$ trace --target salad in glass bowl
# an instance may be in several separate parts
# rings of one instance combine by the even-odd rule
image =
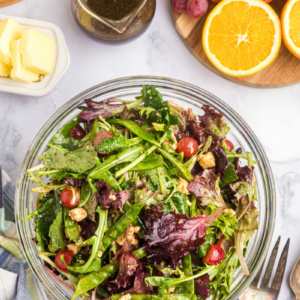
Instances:
[[[33,218],[36,226],[36,246],[48,272],[54,279],[75,290],[73,297],[90,295],[104,299],[205,299],[210,296],[216,299],[224,299],[229,296],[236,268],[240,265],[245,275],[250,275],[243,256],[249,241],[258,228],[258,213],[255,203],[257,197],[253,158],[250,152],[243,153],[241,148],[236,148],[226,137],[230,129],[222,115],[207,105],[202,105],[203,115],[197,117],[191,109],[185,109],[170,101],[165,101],[155,86],[143,86],[141,93],[135,100],[109,99],[104,103],[87,99],[76,119],[70,121],[60,128],[47,144],[47,149],[39,158],[40,164],[28,170],[29,179],[36,183],[32,191],[37,193],[37,209],[25,219]]]

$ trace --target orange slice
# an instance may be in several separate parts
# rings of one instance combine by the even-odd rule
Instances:
[[[269,65],[275,58],[278,53],[281,42],[281,30],[280,21],[277,15],[269,5],[260,0],[223,0],[211,11],[206,20],[203,31],[202,41],[204,50],[211,63],[219,70],[231,76],[248,76],[257,73]]]
[[[283,40],[286,46],[292,54],[293,53],[296,57],[300,58],[300,0],[290,0],[286,2],[286,3],[283,9],[281,17],[283,36]]]

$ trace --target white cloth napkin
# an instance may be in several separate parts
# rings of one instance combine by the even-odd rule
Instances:
[[[15,298],[17,289],[17,279],[18,275],[14,273],[7,271],[1,268],[0,269],[0,299],[7,300],[11,300]]]

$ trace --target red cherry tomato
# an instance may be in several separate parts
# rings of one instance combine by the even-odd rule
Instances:
[[[232,142],[228,140],[225,140],[227,146],[230,152],[232,149],[234,149],[234,146]]]
[[[81,140],[86,135],[85,130],[79,125],[75,125],[77,126],[74,126],[70,133],[70,137],[75,139],[77,140]]]
[[[62,271],[64,272],[68,272],[68,268],[65,266],[61,260],[61,256],[63,256],[64,261],[68,266],[70,265],[73,254],[73,252],[69,250],[62,250],[58,252],[55,257],[55,263],[58,268]]]
[[[70,186],[69,186],[64,189],[63,190],[60,195],[60,199],[63,205],[70,208],[73,208],[77,206],[80,200],[80,192],[78,188]]]
[[[114,136],[115,135],[111,133],[106,131],[101,131],[98,133],[97,134],[94,139],[93,144],[95,148],[98,153],[103,155],[107,155],[107,154],[107,153],[105,152],[100,152],[98,149],[97,145],[101,143],[104,139],[105,138],[110,138]],[[109,154],[112,153],[112,152],[108,153],[108,155]]]
[[[219,246],[215,244],[211,244],[207,252],[206,257],[205,255],[202,259],[203,263],[207,264],[208,265],[214,265],[218,264],[222,262],[224,258],[224,253],[223,249]]]
[[[181,139],[180,139],[178,143],[177,150],[179,153],[182,152],[184,153],[184,157],[187,158],[189,158],[196,154],[198,150],[198,144],[196,140],[190,137],[185,137]]]

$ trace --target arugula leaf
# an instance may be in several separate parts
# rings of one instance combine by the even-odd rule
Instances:
[[[36,229],[41,239],[43,239],[48,245],[50,241],[49,233],[49,230],[61,208],[61,204],[59,203],[59,199],[51,198],[44,203],[42,208],[39,211],[35,219]]]
[[[173,125],[178,125],[179,123],[179,117],[171,114],[171,110],[169,105],[167,101],[164,101],[162,96],[156,89],[156,87],[152,86],[149,87],[143,86],[141,93],[144,100],[144,106],[146,107],[150,107],[154,109],[155,110],[149,113],[148,114],[147,119],[152,122],[160,123],[164,123],[168,126]]]
[[[51,138],[50,143],[56,144],[60,144],[67,138],[69,138],[71,131],[73,128],[74,127],[80,123],[76,120],[70,120],[70,121],[63,125],[63,127],[59,129],[53,137]]]
[[[134,146],[132,147],[124,150],[115,155],[112,155],[107,159],[100,165],[93,169],[89,176],[91,178],[96,178],[100,180],[99,175],[106,172],[115,166],[122,163],[127,162],[131,162],[135,160],[141,155],[141,151],[145,149],[143,146]]]
[[[140,171],[152,169],[155,169],[159,167],[163,166],[164,162],[162,156],[154,153],[147,157],[141,162],[131,169],[133,171]]]
[[[224,176],[221,180],[220,182],[220,186],[221,188],[224,187],[229,184],[234,182],[238,180],[239,178],[236,173],[234,165],[231,163],[225,170],[223,174],[224,174]]]
[[[177,179],[171,177],[168,173],[165,167],[164,166],[155,169],[151,169],[138,172],[145,176],[147,180],[147,186],[151,191],[162,194],[169,194],[171,189],[172,189],[177,185],[178,181]]]
[[[227,298],[230,294],[230,288],[232,284],[234,279],[234,275],[238,264],[238,258],[237,254],[235,250],[233,250],[226,256],[225,260],[225,264],[220,268],[218,273],[212,279],[211,277],[212,281],[209,285],[210,290],[211,288],[211,294],[214,295],[218,295],[218,300],[222,300]]]
[[[167,213],[175,209],[176,207],[176,211],[181,214],[187,214],[189,217],[189,208],[187,204],[187,196],[177,191],[169,198],[169,200],[163,208],[163,210],[166,214]]]
[[[109,138],[104,138],[102,142],[103,143],[98,144],[97,146],[99,151],[109,153],[113,151],[117,151],[125,149],[130,147],[141,142],[143,140],[140,138],[127,139],[126,136],[119,134]]]
[[[134,203],[138,203],[146,205],[161,205],[162,203],[162,201],[165,196],[165,195],[155,193],[150,190],[146,188],[142,189],[141,190],[137,189],[134,192]]]
[[[221,232],[222,234],[226,239],[230,237],[233,237],[236,231],[238,222],[234,211],[230,209],[226,209],[217,219],[213,221],[210,227],[211,232],[212,232],[216,235]],[[207,214],[209,215],[216,211],[218,207],[213,205],[209,205],[206,211]]]
[[[88,218],[93,221],[95,222],[96,220],[95,216],[96,214],[96,209],[98,205],[97,196],[96,197],[97,193],[93,191],[88,201],[84,204],[83,208],[86,210]]]
[[[64,235],[63,224],[63,215],[62,208],[57,215],[56,218],[53,223],[50,227],[49,232],[50,242],[48,247],[50,252],[57,252],[66,248],[66,243]]]
[[[81,174],[93,168],[96,164],[95,157],[97,157],[97,154],[90,141],[85,143],[82,143],[78,145],[76,150],[69,150],[61,146],[49,149],[41,155],[39,156],[39,160],[44,160],[45,167],[46,169],[63,170],[69,172],[79,173]]]
[[[78,224],[75,220],[74,222],[69,215],[70,208],[65,207],[63,208],[64,216],[64,224],[66,236],[72,241],[76,243],[77,242],[79,241],[80,237],[80,233]]]

